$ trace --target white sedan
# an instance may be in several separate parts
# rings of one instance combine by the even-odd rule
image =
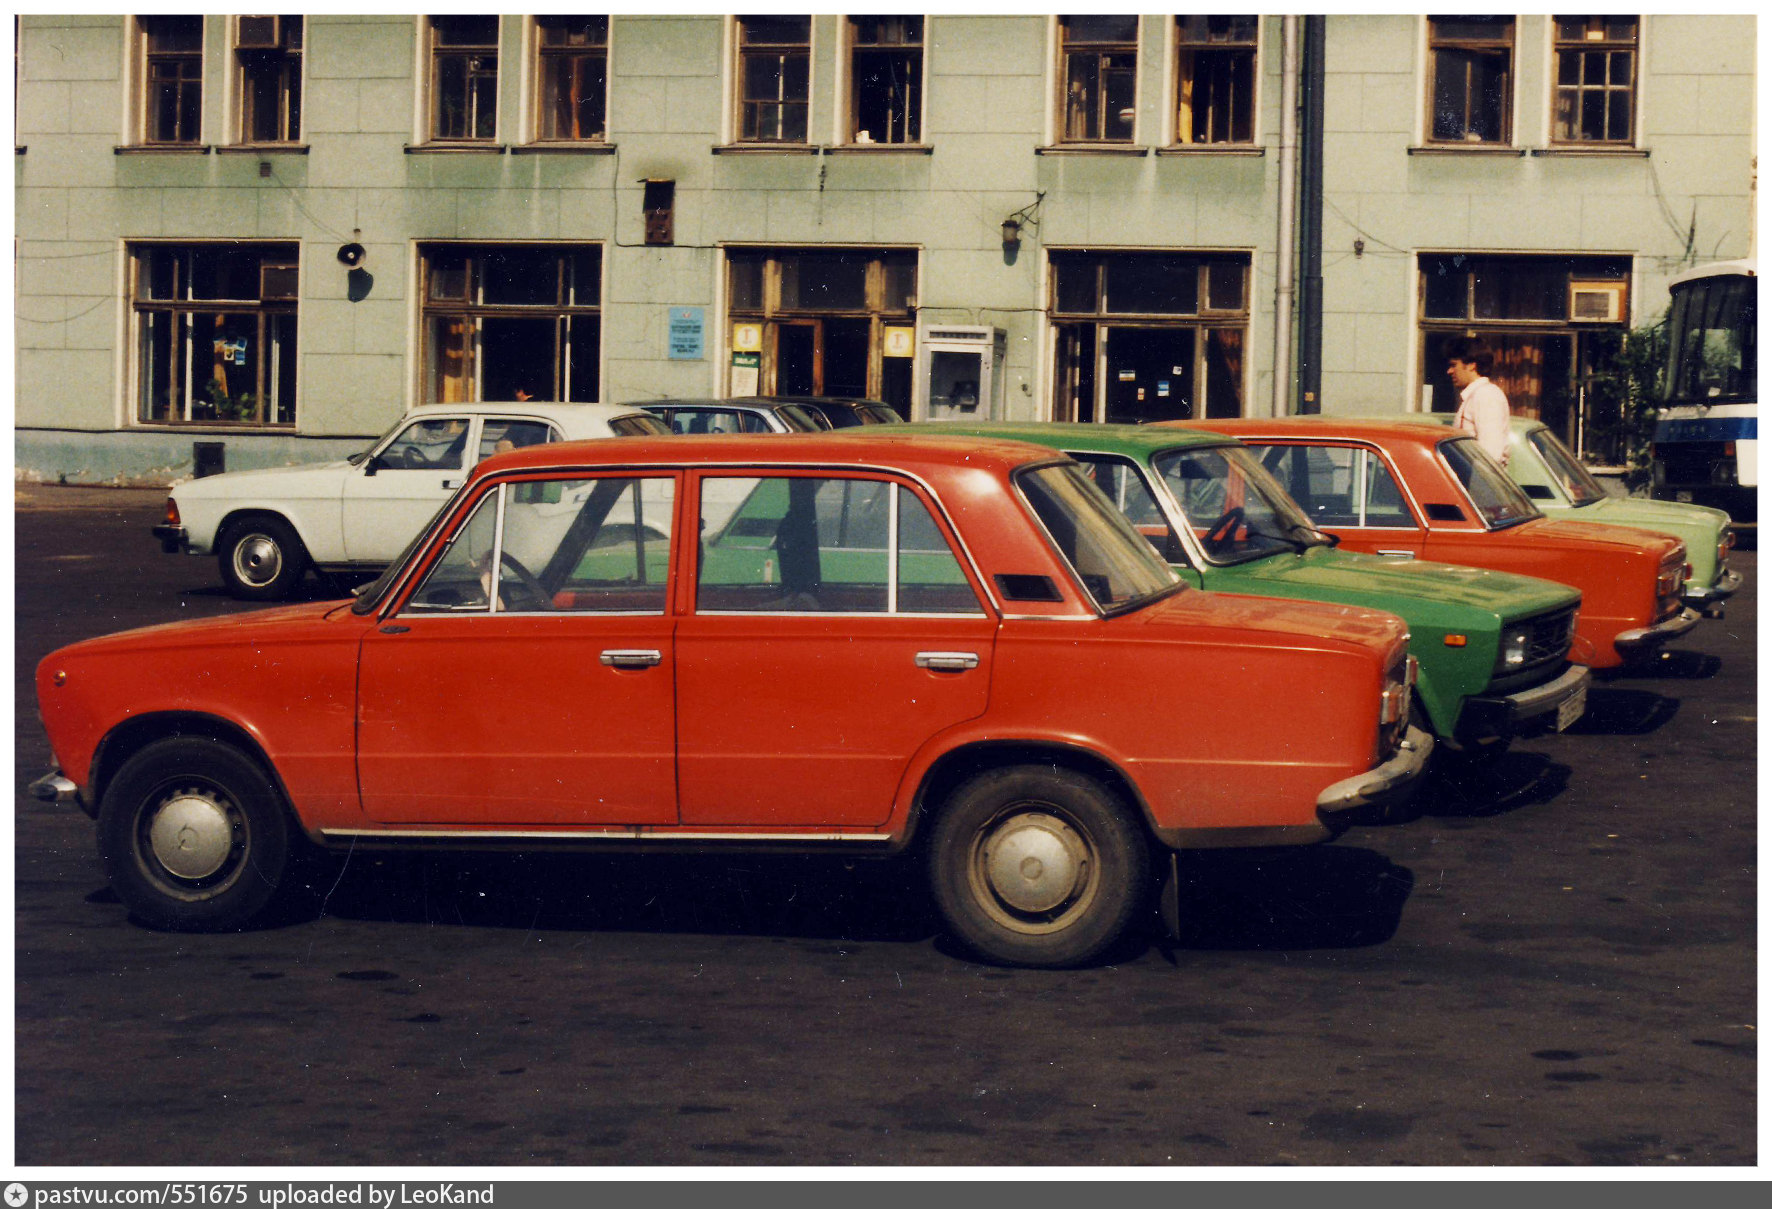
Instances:
[[[176,485],[168,499],[166,522],[152,529],[166,553],[216,554],[222,580],[233,596],[268,601],[287,597],[310,566],[324,572],[375,572],[390,563],[464,480],[476,461],[509,448],[556,441],[632,435],[670,435],[670,427],[644,409],[610,404],[506,403],[427,405],[412,412],[363,451],[342,461],[225,473]]]

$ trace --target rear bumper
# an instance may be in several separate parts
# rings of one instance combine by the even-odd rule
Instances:
[[[1434,738],[1426,731],[1411,725],[1396,752],[1389,760],[1365,772],[1332,784],[1320,793],[1316,804],[1319,818],[1328,826],[1338,828],[1341,822],[1336,816],[1368,806],[1388,806],[1406,801],[1418,786],[1428,764],[1434,745]]]
[[[188,552],[189,536],[183,526],[177,525],[159,524],[152,527],[153,536],[160,541],[163,553],[171,554]]]
[[[1679,613],[1653,626],[1625,631],[1616,636],[1614,643],[1620,653],[1629,656],[1651,651],[1666,642],[1685,634],[1695,627],[1700,618],[1697,612],[1689,608],[1683,608]]]
[[[1570,665],[1556,679],[1511,694],[1473,697],[1467,700],[1459,717],[1457,736],[1460,743],[1506,738],[1534,728],[1534,724],[1561,709],[1565,702],[1585,693],[1591,679],[1591,672],[1584,666]]]

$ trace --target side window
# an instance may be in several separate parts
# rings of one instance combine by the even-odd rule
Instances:
[[[610,478],[531,481],[502,485],[488,496],[407,605],[409,612],[593,612],[662,613],[666,608],[675,479],[660,477]]]
[[[423,470],[458,469],[462,466],[469,425],[467,420],[459,419],[419,420],[407,426],[377,457],[378,467],[384,470],[416,469]]]
[[[478,458],[484,458],[518,448],[547,443],[559,438],[550,426],[540,421],[485,419],[482,425]]]
[[[1334,446],[1276,446],[1263,452],[1262,461],[1288,491],[1315,524],[1332,527],[1414,528],[1415,524],[1394,477],[1381,457],[1369,450]]]
[[[1071,453],[1070,457],[1083,464],[1088,475],[1168,563],[1186,562],[1184,549],[1177,535],[1169,524],[1148,484],[1132,464],[1123,459],[1099,454]]]
[[[705,540],[700,565],[696,608],[708,612],[983,613],[958,561],[923,503],[908,488],[874,479],[777,477],[705,480],[702,511]],[[722,527],[714,524],[736,489],[745,496]]]

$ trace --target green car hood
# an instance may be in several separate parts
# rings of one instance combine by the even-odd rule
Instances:
[[[1684,541],[1693,571],[1691,582],[1708,585],[1717,575],[1716,553],[1719,540],[1730,523],[1728,514],[1714,508],[1668,501],[1658,501],[1629,497],[1608,497],[1578,508],[1553,506],[1541,501],[1540,508],[1546,515],[1559,520],[1574,520],[1611,525],[1629,526],[1673,536]]]
[[[1563,607],[1576,601],[1580,593],[1561,584],[1515,574],[1420,560],[1400,559],[1316,547],[1301,555],[1279,554],[1248,563],[1205,569],[1202,586],[1214,590],[1272,595],[1375,607],[1398,613],[1413,626],[1455,629],[1470,627],[1469,610],[1482,610],[1503,622]]]

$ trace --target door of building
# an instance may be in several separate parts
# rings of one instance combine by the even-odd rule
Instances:
[[[1114,325],[1104,328],[1106,349],[1105,420],[1111,423],[1139,423],[1193,417],[1196,332],[1190,328],[1137,327]]]

